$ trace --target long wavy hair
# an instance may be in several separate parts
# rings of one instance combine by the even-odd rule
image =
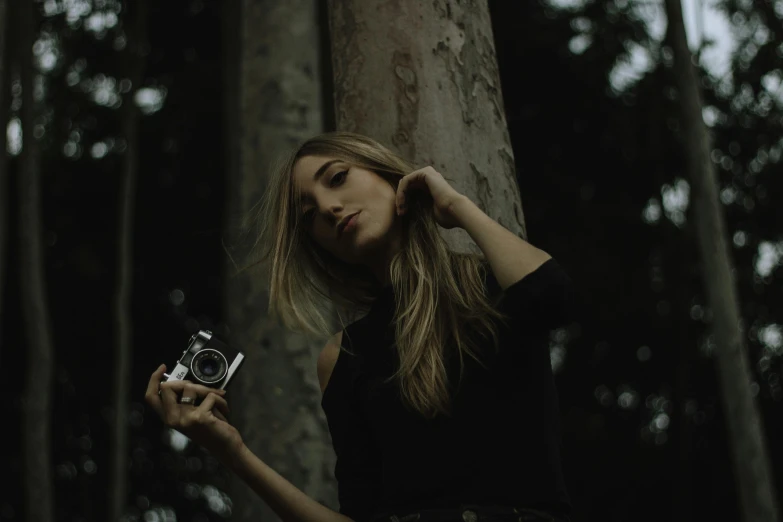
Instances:
[[[482,253],[453,253],[441,236],[434,215],[431,195],[407,194],[407,213],[396,218],[403,219],[403,244],[390,262],[390,277],[395,298],[394,326],[399,368],[387,381],[396,380],[404,404],[428,418],[452,414],[446,361],[455,349],[459,358],[461,383],[464,370],[464,356],[468,355],[486,368],[480,357],[475,334],[486,339],[492,337],[495,351],[499,351],[497,320],[506,323],[509,318],[500,312],[485,291],[484,279],[489,268]],[[250,250],[251,263],[239,270],[236,275],[255,265],[266,264],[269,278],[269,312],[288,329],[324,339],[332,336],[337,325],[343,328],[369,309],[381,290],[380,284],[367,267],[345,263],[317,244],[304,229],[299,210],[299,192],[293,181],[293,166],[299,158],[314,155],[337,158],[378,175],[396,190],[402,177],[414,170],[411,164],[375,140],[351,132],[328,132],[308,139],[280,158],[271,170],[267,188],[260,200],[243,218],[241,229],[254,240]],[[329,305],[333,306],[338,320],[330,319]]]

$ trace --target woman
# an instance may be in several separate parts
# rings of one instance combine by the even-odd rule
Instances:
[[[523,241],[482,212],[471,200],[457,191],[432,166],[417,170],[376,141],[354,133],[332,132],[305,141],[278,169],[253,220],[260,231],[261,260],[270,262],[270,310],[290,328],[330,337],[316,363],[322,399],[336,455],[339,513],[311,499],[250,452],[224,415],[229,410],[223,393],[185,381],[160,383],[165,366],[153,372],[145,398],[166,423],[209,449],[248,483],[284,521],[391,521],[568,520],[570,505],[563,481],[559,453],[559,414],[548,349],[549,330],[567,322],[570,299],[570,279],[547,253]],[[480,248],[481,254],[460,254],[449,251],[437,228],[462,227]],[[341,327],[336,335],[317,300],[328,299],[337,309]]]

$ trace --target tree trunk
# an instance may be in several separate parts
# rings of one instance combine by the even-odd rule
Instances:
[[[23,399],[23,445],[24,485],[27,519],[32,522],[54,522],[51,437],[53,376],[54,357],[51,320],[49,315],[45,277],[45,258],[42,246],[41,169],[39,140],[34,136],[41,102],[34,100],[33,44],[36,33],[36,4],[32,2],[20,2],[18,6],[18,58],[22,88],[22,108],[21,112],[23,144],[20,160],[19,179],[19,217],[20,243],[19,247],[21,302],[27,348],[26,375]]]
[[[323,131],[320,95],[319,32],[317,21],[317,0],[245,0],[241,2],[226,2],[227,101],[227,208],[231,210],[227,223],[228,235],[235,229],[239,218],[250,210],[266,188],[267,170],[280,152],[291,148],[299,141]],[[314,499],[336,510],[336,486],[333,479],[334,457],[324,416],[320,406],[321,395],[315,366],[324,342],[314,344],[267,319],[268,292],[259,273],[247,272],[234,276],[234,265],[228,265],[226,271],[225,314],[233,332],[229,343],[245,352],[247,359],[228,397],[233,413],[232,420],[240,431],[248,447],[269,465]],[[233,518],[239,521],[280,520],[245,484],[237,484],[232,493],[234,503]]]
[[[486,0],[472,0],[463,2],[403,0],[329,0],[332,60],[334,75],[336,124],[338,129],[364,134],[383,142],[414,163],[417,168],[430,165],[451,181],[455,189],[467,196],[498,222],[521,237],[527,237],[500,84],[490,17]],[[463,229],[455,228],[442,233],[452,249],[459,251],[480,251]]]
[[[9,235],[7,209],[8,211],[8,179],[6,153],[6,132],[8,121],[8,97],[10,78],[9,71],[6,47],[8,28],[8,6],[6,0],[0,0],[0,339],[3,338],[2,326],[4,313],[3,300],[7,269],[6,260],[6,255]],[[2,353],[0,353],[0,365],[2,362]]]
[[[727,425],[730,449],[740,501],[742,515],[745,522],[778,522],[778,506],[759,411],[750,390],[751,377],[741,321],[735,283],[728,250],[725,220],[718,198],[718,185],[710,154],[711,146],[709,133],[703,121],[701,96],[697,75],[687,43],[680,0],[665,0],[674,57],[674,72],[680,97],[686,150],[693,197],[693,208],[703,269],[702,273],[708,304],[713,313],[711,328],[717,346],[715,360]]]
[[[131,373],[132,369],[131,346],[133,336],[131,306],[133,279],[133,225],[139,155],[139,128],[140,112],[132,100],[143,79],[147,40],[146,35],[148,0],[137,0],[130,8],[129,12],[132,19],[126,18],[129,39],[127,65],[132,88],[125,97],[122,110],[122,133],[126,141],[118,204],[119,208],[117,254],[117,278],[114,299],[115,329],[115,347],[113,370],[113,419],[111,449],[111,482],[109,490],[109,521],[116,522],[120,520],[126,507],[128,492],[128,417]]]

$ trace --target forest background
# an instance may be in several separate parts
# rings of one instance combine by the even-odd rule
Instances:
[[[131,3],[117,0],[44,0],[27,13],[24,1],[0,0],[1,120],[7,129],[0,168],[2,221],[0,335],[1,393],[7,400],[2,461],[0,520],[31,520],[24,483],[25,391],[34,381],[51,382],[50,425],[46,463],[53,490],[52,521],[104,521],[119,508],[127,520],[166,521],[247,520],[252,499],[211,456],[162,424],[142,402],[148,376],[162,361],[171,366],[194,332],[204,328],[229,336],[232,323],[225,306],[227,209],[232,130],[231,97],[238,83],[235,62],[245,40],[237,37],[237,21],[263,2],[172,1]],[[562,406],[564,471],[578,520],[740,520],[740,507],[715,366],[714,347],[694,227],[681,116],[662,0],[488,1],[488,7],[528,241],[556,257],[575,281],[579,306],[575,322],[552,333],[550,351]],[[712,138],[711,159],[716,170],[744,328],[753,396],[758,406],[778,499],[783,491],[783,429],[781,375],[783,371],[783,212],[778,211],[783,170],[783,1],[693,0],[684,3],[688,40],[699,68],[704,120]],[[19,246],[29,234],[21,196],[30,164],[40,172],[40,239],[45,301],[50,320],[39,327],[51,333],[51,357],[39,357],[25,328],[22,268],[32,262]],[[336,128],[326,3],[312,2],[321,77],[316,79],[322,110],[314,114],[322,131]],[[291,457],[290,479],[321,502],[337,508],[327,439],[302,451],[318,451],[319,486],[297,481],[296,466],[307,466],[307,455]],[[126,449],[117,461],[117,373],[127,374]],[[135,172],[131,228],[123,218],[128,172]],[[128,325],[117,321],[118,294],[129,296]],[[127,361],[117,363],[118,330],[129,340]],[[281,93],[261,90],[256,100],[273,108]],[[26,98],[34,141],[23,140]],[[126,483],[118,487],[113,467],[125,461]],[[122,268],[130,268],[130,291],[123,286]],[[132,264],[118,264],[124,243]],[[326,420],[314,409],[322,431]],[[262,158],[259,170],[274,160]]]

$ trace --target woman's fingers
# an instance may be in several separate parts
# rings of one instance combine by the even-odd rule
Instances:
[[[165,423],[170,426],[176,427],[176,423],[179,419],[179,406],[176,392],[169,387],[164,388],[161,384],[161,396],[163,407],[163,412],[162,416]]]
[[[198,407],[203,413],[208,412],[214,408],[223,415],[224,419],[220,420],[225,420],[229,413],[228,403],[225,399],[211,392]]]
[[[180,404],[188,404],[192,406],[196,405],[198,400],[199,394],[193,383],[187,383],[183,388],[182,394],[179,400]]]
[[[219,411],[223,416],[227,418],[230,413],[230,409],[227,402],[224,398],[220,396],[216,396],[215,401],[216,411]]]
[[[162,416],[163,408],[161,398],[158,393],[160,382],[166,369],[165,364],[161,364],[153,373],[150,379],[145,395],[145,400],[156,413]]]
[[[145,395],[145,399],[167,425],[176,428],[181,427],[180,423],[191,423],[195,418],[187,415],[190,410],[182,408],[198,408],[202,414],[214,409],[213,414],[219,419],[227,422],[229,411],[228,403],[223,397],[225,390],[211,388],[185,380],[160,382],[166,369],[165,365],[161,365],[151,376]],[[182,398],[193,399],[193,402],[181,403]],[[204,399],[199,406],[196,406],[200,398]]]
[[[198,384],[185,380],[177,380],[175,381],[168,381],[160,384],[160,389],[171,389],[178,395],[183,393],[186,388],[196,393],[198,397],[204,397],[211,393],[216,393],[221,395],[225,395],[225,390],[219,390]]]

